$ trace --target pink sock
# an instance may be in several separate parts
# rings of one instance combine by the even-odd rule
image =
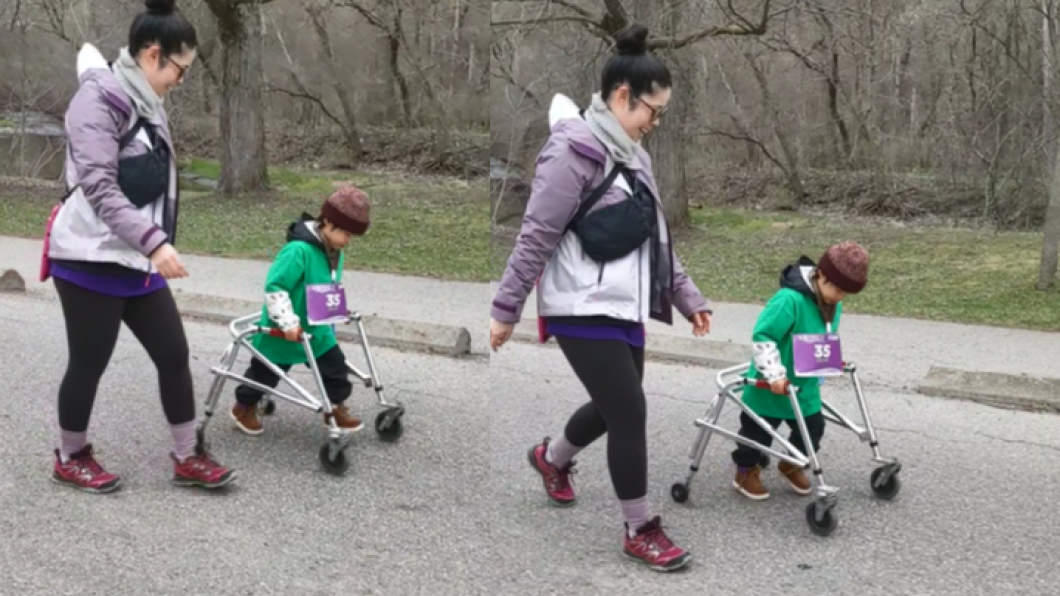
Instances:
[[[176,458],[181,462],[195,455],[195,449],[197,444],[196,427],[196,422],[193,420],[183,424],[170,426],[173,442],[173,452]]]
[[[620,505],[628,526],[628,531],[631,538],[636,535],[636,531],[648,523],[651,518],[651,508],[647,496],[638,499],[626,500],[620,500]]]
[[[562,434],[561,436],[554,441],[550,441],[545,456],[545,460],[552,465],[561,469],[567,465],[582,448],[575,446],[568,441]]]
[[[83,450],[87,445],[87,432],[76,432],[61,430],[61,440],[60,455],[63,462],[67,462],[70,458],[70,456]]]

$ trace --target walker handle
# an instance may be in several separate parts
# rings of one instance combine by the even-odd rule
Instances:
[[[262,333],[266,333],[271,336],[282,339],[287,339],[284,331],[280,329],[276,328],[266,327],[259,327],[259,331]],[[301,341],[301,337],[304,336],[308,337],[310,336],[303,331],[297,341]]]
[[[752,382],[750,380],[749,383],[756,387],[760,389],[771,390],[771,384],[767,381],[763,379],[757,379]],[[789,382],[789,390],[798,392],[798,387],[797,387]]]

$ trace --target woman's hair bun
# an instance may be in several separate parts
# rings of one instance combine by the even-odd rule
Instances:
[[[145,0],[145,4],[148,14],[163,16],[173,14],[175,11],[175,0]]]
[[[617,53],[620,55],[644,55],[647,51],[647,44],[648,30],[646,26],[634,24],[619,32],[615,37]]]

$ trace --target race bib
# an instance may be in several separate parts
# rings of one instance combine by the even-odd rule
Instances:
[[[838,334],[798,334],[793,337],[793,356],[795,373],[797,377],[829,377],[843,375],[844,369],[840,340]]]
[[[333,325],[339,323],[344,323],[348,321],[349,316],[344,289],[340,283],[333,283],[329,284],[315,284],[306,286],[307,317],[311,325]]]

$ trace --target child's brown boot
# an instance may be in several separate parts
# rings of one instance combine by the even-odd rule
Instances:
[[[812,485],[806,476],[802,468],[796,466],[785,461],[781,461],[778,465],[778,470],[789,482],[793,491],[800,495],[809,495],[812,489]]]
[[[748,498],[754,500],[762,500],[767,498],[771,495],[762,483],[760,478],[761,468],[757,465],[751,468],[738,467],[733,485],[736,490]]]
[[[343,404],[332,404],[332,414],[338,427],[344,430],[351,432],[360,431],[363,427],[363,422],[358,418],[350,414],[348,407]]]

